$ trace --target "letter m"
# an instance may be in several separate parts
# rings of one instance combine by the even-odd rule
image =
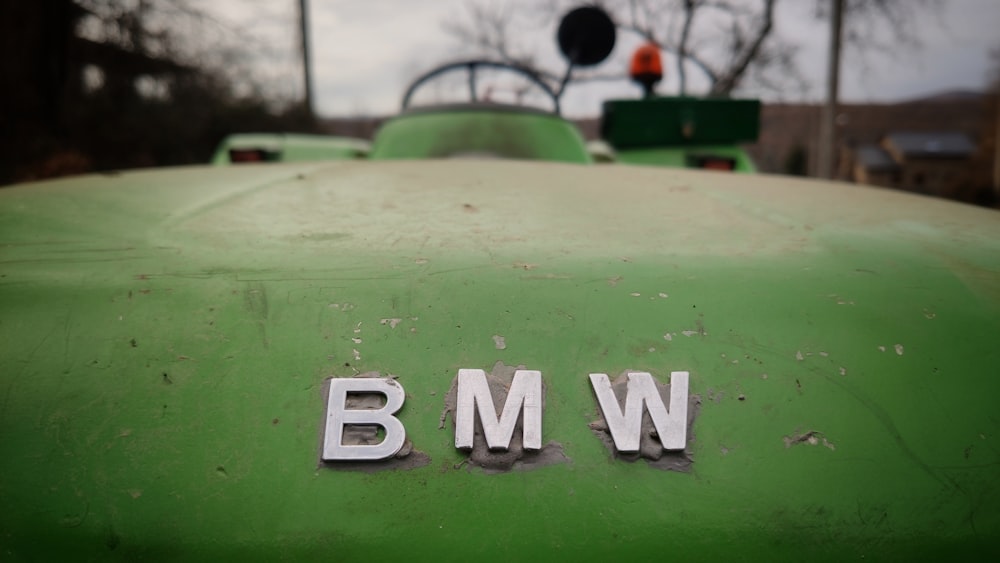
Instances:
[[[665,406],[651,374],[647,372],[628,373],[624,412],[620,409],[619,404],[607,375],[602,373],[593,373],[589,376],[600,407],[617,451],[625,453],[639,452],[642,430],[643,406],[648,410],[664,450],[683,450],[686,445],[689,372],[671,372],[669,411]]]
[[[526,370],[515,371],[500,417],[497,416],[493,398],[484,371],[479,369],[459,369],[457,381],[457,395],[455,447],[461,449],[472,449],[474,440],[475,414],[477,408],[488,448],[492,450],[508,450],[519,413],[523,409],[523,449],[541,449],[541,429],[542,391],[540,371]]]

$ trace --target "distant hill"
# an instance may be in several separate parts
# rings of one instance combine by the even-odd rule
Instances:
[[[965,102],[978,102],[986,95],[983,91],[956,89],[955,90],[948,90],[930,94],[915,98],[901,101],[898,103],[942,103]]]

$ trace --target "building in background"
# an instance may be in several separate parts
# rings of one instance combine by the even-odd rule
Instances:
[[[975,201],[980,195],[977,191],[986,179],[977,168],[974,160],[978,150],[976,144],[964,133],[951,131],[941,132],[893,132],[886,135],[876,144],[864,144],[853,147],[845,147],[841,159],[841,167],[848,179],[856,183],[867,184],[966,201]]]
[[[995,205],[998,199],[991,172],[995,156],[996,96],[979,92],[958,91],[944,93],[916,100],[891,104],[842,104],[837,119],[837,144],[838,148],[835,179],[942,196],[972,203]],[[748,148],[761,172],[816,176],[820,106],[804,104],[772,104],[762,107],[760,139]]]

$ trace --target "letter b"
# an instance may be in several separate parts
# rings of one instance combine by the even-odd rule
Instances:
[[[405,397],[404,389],[397,381],[386,378],[332,378],[330,382],[322,457],[323,461],[369,461],[386,459],[395,455],[402,447],[406,439],[405,429],[400,420],[393,415],[402,407]],[[343,444],[344,428],[347,426],[380,426],[385,430],[385,436],[382,442],[377,444]],[[381,409],[346,409],[347,393],[371,394],[376,393],[386,396],[386,403]]]

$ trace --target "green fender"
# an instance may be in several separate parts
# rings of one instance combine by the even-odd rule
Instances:
[[[1000,556],[1000,416],[1000,217],[993,211],[888,191],[822,182],[651,168],[459,160],[201,167],[90,176],[0,189],[0,558],[7,560],[458,560],[462,561],[660,559],[726,561],[995,560]],[[542,442],[559,442],[566,461],[494,474],[468,464],[442,411],[452,381],[460,367],[490,370],[498,362],[540,371],[545,384]],[[689,443],[693,461],[687,471],[669,471],[612,456],[590,426],[599,413],[587,374],[631,371],[648,371],[663,382],[672,371],[687,371],[699,404]],[[366,471],[319,464],[326,379],[372,372],[394,376],[407,392],[399,415],[421,465],[392,468],[374,461]]]

